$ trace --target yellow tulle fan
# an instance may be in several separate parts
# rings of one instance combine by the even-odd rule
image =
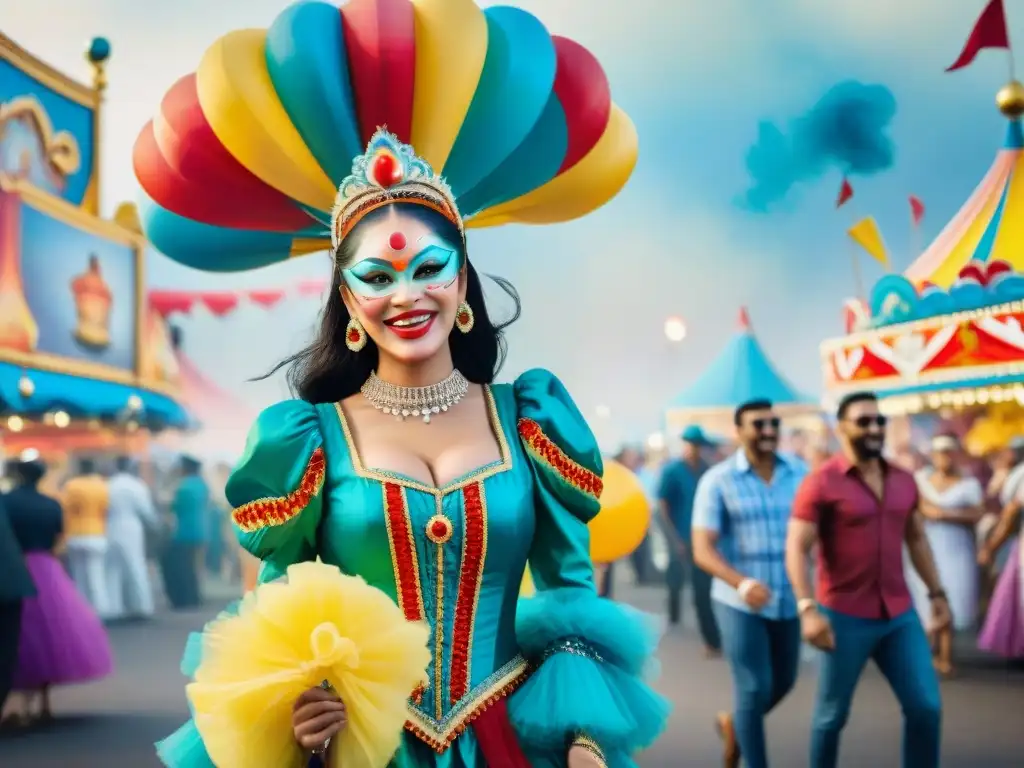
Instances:
[[[203,658],[187,691],[197,727],[212,761],[220,768],[305,768],[307,758],[294,741],[291,721],[293,704],[302,692],[327,680],[346,704],[349,724],[333,742],[331,764],[336,768],[385,768],[399,746],[407,716],[406,703],[413,689],[424,681],[431,656],[427,648],[429,630],[425,624],[407,622],[397,605],[383,592],[320,562],[290,566],[287,581],[260,586],[242,601],[238,615],[225,615],[212,622],[203,634]]]

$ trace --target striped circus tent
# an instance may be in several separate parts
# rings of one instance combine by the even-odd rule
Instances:
[[[1005,260],[1017,273],[1024,273],[1024,133],[1019,118],[1013,117],[1009,121],[1006,139],[993,164],[971,196],[931,244],[906,270],[905,276],[914,283],[930,282],[941,288],[948,288],[955,282],[960,271],[971,261],[986,263]]]

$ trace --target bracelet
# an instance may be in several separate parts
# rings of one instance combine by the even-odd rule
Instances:
[[[751,589],[758,585],[758,581],[752,578],[744,578],[737,587],[737,592],[740,597],[745,600]]]
[[[802,615],[809,611],[817,609],[817,602],[812,598],[802,598],[797,602],[798,615]]]
[[[606,757],[597,742],[584,734],[578,734],[573,741],[572,746],[581,748],[593,755],[598,761],[602,768],[607,768]]]
[[[945,590],[941,588],[928,592],[928,600],[947,600],[947,596]]]

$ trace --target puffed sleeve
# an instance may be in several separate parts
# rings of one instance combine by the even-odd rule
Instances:
[[[280,402],[263,411],[250,431],[242,459],[230,475],[225,491],[232,508],[232,524],[243,547],[263,562],[259,581],[264,582],[283,576],[289,565],[316,558],[317,529],[324,511],[323,490],[326,464],[316,408],[302,400]],[[169,768],[216,768],[209,756],[194,721],[190,720],[174,733],[156,745],[158,758]],[[186,677],[193,679],[202,660],[203,633],[191,633],[180,668]],[[226,607],[221,617],[237,613],[238,602]]]
[[[260,580],[267,581],[284,574],[289,565],[316,558],[317,531],[324,509],[322,489],[325,477],[325,459],[318,417],[314,406],[298,399],[276,403],[262,412],[249,432],[244,454],[227,481],[225,493],[232,508],[232,525],[242,546],[263,562]]]
[[[518,431],[534,477],[536,526],[528,562],[537,591],[536,596],[519,601],[516,632],[522,652],[537,668],[509,701],[510,716],[525,750],[540,766],[545,756],[576,744],[599,754],[610,768],[633,767],[632,755],[652,743],[664,728],[671,706],[646,684],[659,634],[652,619],[627,606],[598,597],[594,584],[587,525],[600,511],[603,464],[595,438],[561,382],[550,372],[532,369],[513,384],[518,410]]]

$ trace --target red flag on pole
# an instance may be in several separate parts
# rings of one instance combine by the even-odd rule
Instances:
[[[920,224],[925,213],[925,208],[923,202],[917,196],[911,195],[909,197],[909,201],[913,223],[916,225]]]
[[[841,207],[853,197],[853,189],[848,180],[844,178],[837,198],[836,205],[837,209]]]
[[[1000,49],[1010,49],[1003,0],[991,0],[979,17],[958,58],[946,71],[951,72],[970,65],[981,50],[991,48]]]

